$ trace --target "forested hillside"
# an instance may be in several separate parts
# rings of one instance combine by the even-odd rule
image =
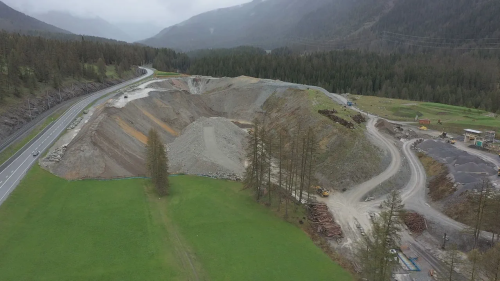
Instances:
[[[496,53],[466,53],[454,54],[443,52],[436,52],[425,54],[394,54],[386,55],[356,51],[335,51],[305,55],[294,55],[284,49],[280,49],[270,55],[258,54],[254,51],[236,53],[229,51],[225,54],[221,50],[206,51],[203,57],[196,58],[191,61],[190,74],[218,76],[232,76],[246,75],[255,77],[276,79],[303,84],[318,85],[332,92],[349,93],[436,102],[484,109],[495,112],[500,112],[500,91],[499,87],[500,71],[500,55]]]
[[[39,87],[49,86],[57,89],[65,79],[69,79],[97,81],[103,81],[106,77],[106,66],[114,66],[118,76],[129,70],[131,65],[138,65],[155,60],[160,51],[154,48],[137,45],[93,42],[82,39],[78,41],[64,41],[0,32],[0,103],[7,97],[22,97],[23,93],[35,93]],[[179,56],[188,57],[171,51],[163,50],[157,61],[161,63],[162,68],[186,70],[178,65],[170,65],[175,62],[175,57]]]

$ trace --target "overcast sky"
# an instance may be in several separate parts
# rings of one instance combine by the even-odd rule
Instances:
[[[52,10],[65,11],[75,15],[84,16],[99,16],[108,21],[113,23],[120,22],[153,22],[162,27],[166,27],[183,21],[197,14],[207,11],[219,8],[237,5],[252,1],[250,0],[1,0],[5,3],[15,9],[27,14],[41,13]]]

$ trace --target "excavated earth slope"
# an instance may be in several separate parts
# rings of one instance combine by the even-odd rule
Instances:
[[[55,174],[68,179],[125,177],[145,175],[144,149],[150,127],[156,128],[167,145],[171,172],[178,173],[218,175],[229,178],[243,177],[245,157],[246,132],[232,122],[249,123],[266,112],[277,125],[300,121],[304,127],[312,126],[317,133],[320,146],[317,177],[322,185],[336,188],[365,180],[380,171],[380,153],[367,140],[361,127],[351,131],[313,111],[306,87],[277,81],[264,80],[247,77],[229,78],[184,77],[161,80],[153,80],[112,99],[94,110],[92,115],[69,143],[58,161],[41,160],[41,165]],[[52,147],[52,152],[59,147]]]

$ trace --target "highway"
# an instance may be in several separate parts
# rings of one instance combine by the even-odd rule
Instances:
[[[69,125],[89,104],[110,93],[124,87],[137,82],[147,77],[151,76],[154,72],[150,69],[140,67],[145,70],[147,74],[97,92],[79,101],[72,106],[47,130],[36,136],[36,140],[26,148],[26,146],[21,149],[23,152],[14,159],[8,159],[12,161],[4,170],[0,171],[0,205],[6,200],[9,194],[13,191],[30,168],[38,159],[42,155],[44,151],[52,145],[66,129]],[[41,151],[36,157],[31,154],[35,151]]]

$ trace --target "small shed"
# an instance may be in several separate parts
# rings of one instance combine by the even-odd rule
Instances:
[[[426,125],[428,125],[432,122],[428,119],[420,119],[419,122],[419,124]]]

